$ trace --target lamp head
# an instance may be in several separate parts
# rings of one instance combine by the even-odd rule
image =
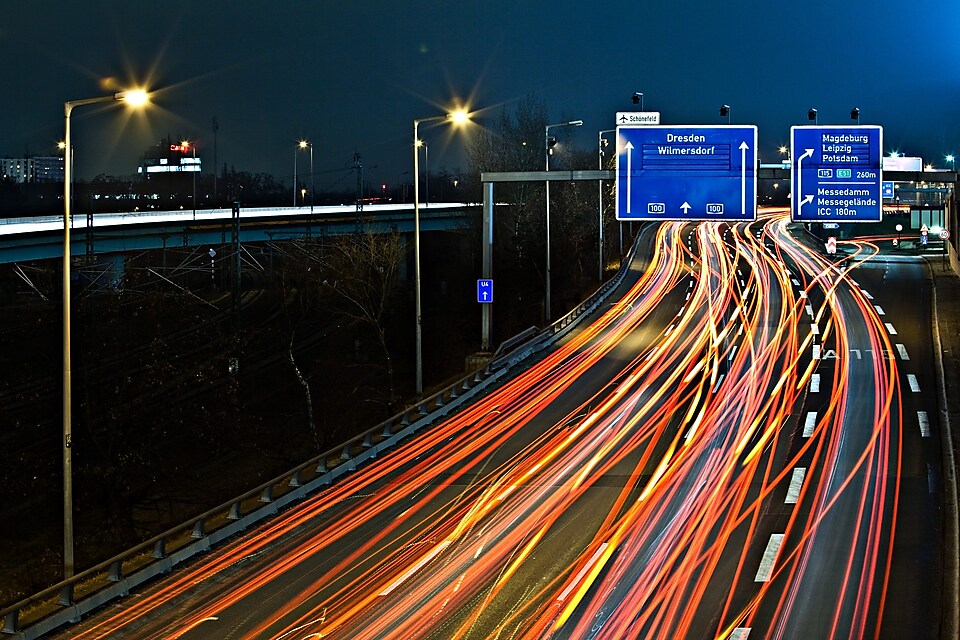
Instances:
[[[639,104],[643,96],[643,94],[639,92],[635,92],[631,97],[631,102],[634,104]]]
[[[470,121],[470,114],[466,109],[460,108],[449,113],[447,117],[456,125],[462,125]]]
[[[145,89],[133,89],[131,90],[126,90],[115,93],[114,98],[115,100],[122,101],[133,107],[139,107],[143,106],[149,102],[150,95]]]

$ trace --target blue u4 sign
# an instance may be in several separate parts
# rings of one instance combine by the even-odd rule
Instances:
[[[619,220],[638,221],[663,220],[713,220],[748,221],[756,219],[757,130],[755,126],[623,126],[617,128],[618,147],[616,177],[616,215]]]

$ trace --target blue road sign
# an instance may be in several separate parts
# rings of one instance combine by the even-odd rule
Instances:
[[[892,181],[882,181],[881,187],[882,191],[882,197],[886,199],[891,199],[895,197],[894,182]]]
[[[882,138],[882,126],[793,126],[791,130],[791,219],[796,222],[880,222],[882,215],[881,172]]]
[[[493,279],[478,279],[477,284],[477,301],[480,303],[493,303]]]
[[[618,144],[616,179],[616,216],[618,220],[632,221],[671,220],[715,220],[748,221],[756,219],[757,131],[755,126],[679,126],[622,126],[617,128]]]

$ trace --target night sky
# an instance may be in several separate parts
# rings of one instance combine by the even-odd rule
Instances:
[[[860,107],[861,123],[884,125],[884,147],[943,166],[943,154],[960,151],[960,3],[956,0],[805,0],[647,0],[590,2],[566,0],[354,1],[97,1],[7,0],[0,3],[0,45],[3,98],[0,102],[0,156],[50,155],[63,135],[63,102],[111,93],[117,87],[146,82],[158,92],[146,113],[131,115],[116,106],[78,108],[73,116],[76,172],[84,179],[100,173],[131,174],[145,149],[165,136],[196,140],[207,171],[213,162],[212,118],[219,120],[218,160],[241,170],[270,173],[289,184],[297,139],[312,141],[318,189],[350,187],[353,152],[360,152],[371,182],[410,181],[413,119],[439,115],[458,100],[492,118],[530,94],[546,103],[552,121],[583,119],[576,141],[584,148],[595,149],[598,130],[613,128],[616,110],[637,110],[629,101],[633,91],[644,92],[644,109],[661,111],[663,124],[720,124],[719,105],[730,104],[733,123],[759,125],[761,161],[778,161],[777,145],[789,143],[789,126],[807,123],[807,109],[818,108],[820,124],[850,124],[850,107]],[[463,138],[443,126],[420,128],[430,147],[430,169],[466,167]],[[303,154],[297,167],[306,172],[309,155]]]

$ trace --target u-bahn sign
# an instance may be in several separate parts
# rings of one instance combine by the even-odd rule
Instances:
[[[791,130],[791,219],[796,222],[880,222],[882,215],[882,126],[793,126]]]
[[[755,126],[679,126],[621,126],[617,128],[616,218],[623,221],[702,220],[750,221],[756,219],[757,131]]]

